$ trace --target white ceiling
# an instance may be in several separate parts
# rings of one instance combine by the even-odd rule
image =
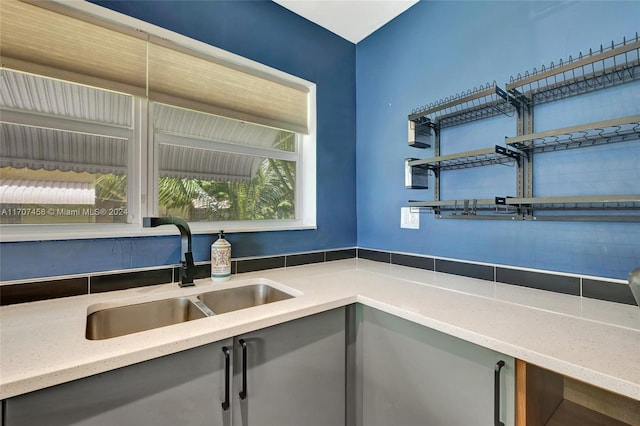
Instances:
[[[273,1],[297,14],[327,29],[349,41],[356,44],[419,1],[417,0],[275,0]]]

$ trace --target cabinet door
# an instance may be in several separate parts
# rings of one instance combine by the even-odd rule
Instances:
[[[232,344],[231,339],[208,345],[71,382],[12,398],[6,401],[6,426],[137,426],[141,425],[168,426],[184,425],[229,426],[231,421],[229,410],[223,411],[221,404],[224,399],[225,359],[221,347]]]
[[[417,425],[434,426],[494,426],[494,373],[496,364],[501,359],[506,363],[500,373],[500,421],[509,426],[514,424],[514,359],[501,354],[371,308],[358,306],[358,320],[357,342],[360,352],[356,361],[361,392],[361,419],[356,423],[366,426],[413,426]]]
[[[238,426],[333,426],[345,425],[345,312],[344,307],[246,334],[236,339],[234,350],[234,372],[233,425]],[[246,398],[241,399],[239,393],[243,390],[242,347],[240,340],[245,342],[247,367],[246,376]]]

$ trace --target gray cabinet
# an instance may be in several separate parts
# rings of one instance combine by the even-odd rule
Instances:
[[[498,375],[500,395],[498,408],[499,420],[507,426],[514,425],[514,359],[501,354],[374,309],[358,305],[356,315],[357,320],[356,343],[357,347],[355,383],[356,395],[356,407],[355,422],[358,426],[409,426],[422,425],[445,426],[475,426],[494,425],[494,385],[496,365],[500,360],[505,362]]]
[[[231,422],[230,413],[223,410],[225,359],[222,347],[231,345],[230,339],[159,358],[5,400],[6,426],[137,426],[141,425],[168,426],[184,425],[197,426],[229,426]]]
[[[5,426],[136,426],[140,425],[275,426],[407,426],[424,425],[445,426],[494,425],[494,390],[495,366],[500,360],[505,363],[499,374],[499,418],[507,426],[514,425],[514,360],[498,353],[362,305],[357,305],[324,312],[193,349],[16,397],[4,401]],[[229,355],[229,394],[226,393],[225,347]],[[229,400],[229,408],[222,407],[225,400]]]
[[[233,412],[233,426],[337,426],[345,424],[345,308],[339,308],[250,333],[235,339],[234,351]],[[242,365],[246,358],[246,375],[244,375]],[[240,393],[246,389],[246,398],[240,398]],[[246,388],[242,383],[246,377]]]
[[[6,400],[6,426],[137,426],[141,425],[168,426],[232,426],[333,426],[344,425],[345,409],[345,309],[340,308],[200,347],[19,396]],[[227,400],[226,385],[225,352],[229,354],[229,391]],[[246,377],[246,398],[239,398]],[[247,345],[244,360],[241,340]],[[245,358],[247,367],[245,376],[242,367]],[[229,402],[228,409],[223,407],[224,400]]]

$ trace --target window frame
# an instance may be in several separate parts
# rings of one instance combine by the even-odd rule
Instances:
[[[308,134],[296,133],[297,148],[296,175],[296,217],[292,220],[232,221],[210,222],[191,222],[190,226],[193,234],[215,233],[222,229],[226,232],[254,232],[288,230],[316,229],[316,84],[311,82],[171,31],[87,2],[64,4],[70,8],[126,27],[135,28],[154,36],[162,38],[246,70],[250,72],[257,72],[306,87],[308,91]],[[142,217],[157,214],[157,157],[150,113],[149,100],[133,94],[133,128],[126,130],[132,135],[129,145],[129,162],[127,166],[127,197],[128,215],[127,224],[67,224],[45,225],[0,224],[0,242],[44,240],[108,238],[175,234],[171,227],[142,228]],[[35,120],[50,120],[62,122],[75,120],[24,113]]]

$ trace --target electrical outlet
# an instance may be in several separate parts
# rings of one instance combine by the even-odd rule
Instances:
[[[419,229],[419,213],[416,209],[412,210],[412,208],[408,207],[401,207],[401,220],[400,227],[410,229]]]

